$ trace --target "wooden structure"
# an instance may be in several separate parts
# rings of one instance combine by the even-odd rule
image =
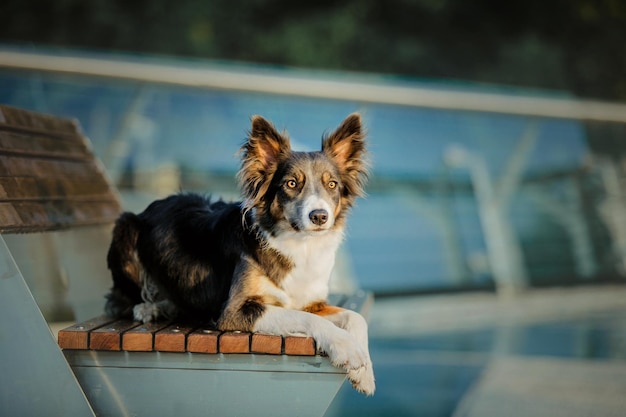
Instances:
[[[114,320],[105,316],[101,316],[72,326],[60,331],[58,335],[58,344],[63,349],[108,351],[151,352],[207,353],[211,354],[224,353],[256,353],[261,354],[314,356],[316,352],[315,342],[311,337],[290,336],[286,337],[264,334],[254,334],[243,332],[221,332],[211,328],[189,326],[182,323],[159,322],[143,324],[129,320]]]
[[[295,415],[322,415],[347,377],[345,372],[332,366],[327,358],[318,354],[312,338],[230,332],[221,333],[212,329],[188,327],[183,323],[140,323],[101,316],[86,320],[80,302],[73,304],[75,315],[81,322],[59,332],[58,345],[30,291],[10,244],[12,234],[28,232],[47,237],[47,232],[67,229],[56,237],[58,256],[67,260],[66,273],[70,288],[80,288],[74,297],[89,305],[89,311],[102,308],[104,292],[94,294],[92,282],[98,279],[111,286],[104,260],[111,226],[122,209],[117,195],[76,122],[0,105],[0,291],[0,415],[97,416],[140,415],[159,416],[208,414]],[[335,304],[363,312],[371,305],[371,297],[362,291],[353,296],[335,296],[332,300]]]
[[[28,112],[5,106],[0,106],[0,233],[39,232],[73,226],[100,224],[113,221],[119,214],[121,206],[113,189],[108,182],[90,148],[89,142],[81,134],[78,124],[72,121]]]

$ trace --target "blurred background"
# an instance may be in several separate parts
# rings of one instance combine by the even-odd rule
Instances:
[[[236,199],[237,150],[246,136],[251,114],[261,114],[289,133],[297,150],[317,150],[322,134],[333,130],[349,112],[361,111],[367,128],[373,169],[367,195],[353,211],[333,286],[339,292],[359,287],[374,292],[376,300],[370,316],[372,354],[378,381],[378,394],[367,400],[345,386],[330,408],[328,416],[402,416],[577,415],[593,409],[597,416],[626,414],[626,290],[626,28],[626,2],[620,0],[500,1],[423,0],[290,2],[282,0],[229,1],[217,0],[144,1],[5,0],[0,5],[0,103],[78,119],[121,194],[127,210],[140,211],[153,199],[180,190],[193,190]],[[60,291],[40,301],[50,321],[71,319],[58,302]]]

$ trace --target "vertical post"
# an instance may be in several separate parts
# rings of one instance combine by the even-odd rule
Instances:
[[[514,294],[526,288],[528,280],[523,260],[522,252],[508,215],[509,204],[520,181],[524,166],[537,139],[537,122],[530,121],[513,151],[500,181],[496,184],[489,172],[487,164],[483,157],[472,153],[462,148],[456,147],[451,148],[446,152],[445,159],[449,165],[466,166],[469,170],[477,201],[480,220],[483,231],[489,262],[498,291],[501,295]]]
[[[458,285],[468,284],[470,277],[464,255],[464,250],[462,243],[460,229],[453,210],[453,199],[448,167],[444,167],[444,171],[437,182],[438,200],[437,208],[439,212],[440,221],[438,223],[441,231],[448,272],[452,281]]]
[[[487,165],[482,158],[474,156],[470,165],[470,170],[478,204],[480,220],[482,226],[490,264],[498,290],[502,294],[513,294],[525,288],[527,284],[527,278],[525,268],[523,264],[521,249],[506,213],[507,204],[499,198],[494,189],[494,185],[488,172]]]
[[[584,278],[591,278],[596,271],[597,267],[594,257],[592,241],[589,235],[587,220],[582,211],[582,198],[580,189],[576,185],[572,179],[565,184],[565,190],[567,197],[567,202],[560,202],[553,198],[549,193],[538,188],[534,188],[529,191],[528,195],[537,203],[538,207],[551,216],[554,221],[562,225],[569,236],[573,247],[573,256],[577,271],[580,276]]]
[[[600,204],[600,213],[612,238],[613,251],[618,263],[618,268],[622,273],[626,272],[626,218],[624,214],[626,211],[626,194],[623,188],[624,181],[621,177],[619,169],[613,161],[607,158],[602,158],[597,161],[599,168],[603,185],[606,191],[606,199]]]

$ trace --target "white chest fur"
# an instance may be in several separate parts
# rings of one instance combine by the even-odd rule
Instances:
[[[292,233],[283,234],[277,237],[268,238],[268,245],[293,261],[294,267],[281,284],[281,288],[285,293],[287,303],[286,308],[300,309],[313,302],[325,299],[328,295],[329,282],[332,269],[334,265],[336,252],[343,238],[342,230],[331,230],[331,231],[314,234]]]

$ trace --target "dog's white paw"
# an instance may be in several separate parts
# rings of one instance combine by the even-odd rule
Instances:
[[[360,392],[368,396],[372,396],[375,391],[375,379],[371,362],[368,362],[366,365],[358,369],[348,370],[348,378],[355,389]]]
[[[321,344],[322,350],[328,355],[331,362],[334,366],[342,368],[347,371],[351,370],[355,370],[365,366],[368,361],[368,356],[361,348],[350,334],[344,331],[337,332],[337,333],[331,342]]]
[[[143,303],[135,305],[133,309],[133,315],[135,320],[140,322],[147,323],[156,320],[159,314],[158,306],[154,303],[145,302],[147,303]]]

